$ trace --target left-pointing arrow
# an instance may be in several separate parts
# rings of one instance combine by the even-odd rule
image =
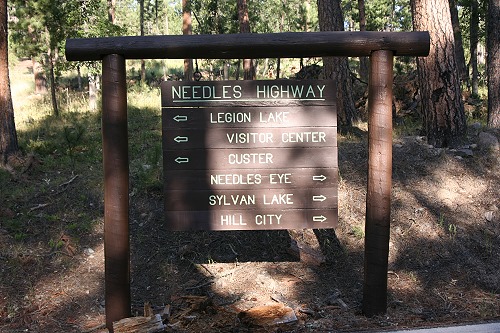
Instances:
[[[184,122],[188,120],[188,117],[184,115],[177,115],[172,118],[177,122]]]
[[[189,158],[185,157],[178,157],[175,159],[175,163],[176,162],[179,164],[183,163],[187,163],[189,162]]]
[[[178,143],[181,143],[188,142],[188,137],[182,136],[178,136],[174,138],[174,141]]]

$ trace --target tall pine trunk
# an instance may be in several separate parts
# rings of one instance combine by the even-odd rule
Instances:
[[[360,57],[359,59],[360,63],[359,74],[362,81],[367,82],[368,82],[369,61],[368,57]],[[365,0],[358,0],[359,21],[360,27],[360,31],[366,31],[366,25],[365,4]]]
[[[238,0],[238,15],[240,27],[240,33],[251,33],[248,11],[247,0]],[[256,76],[254,65],[252,59],[243,59],[244,80],[255,80]]]
[[[8,62],[8,39],[7,16],[7,0],[0,0],[0,165],[4,165],[8,163],[9,157],[15,155],[19,151],[16,128],[14,118],[14,113],[11,95]]]
[[[455,45],[455,53],[457,65],[457,68],[459,72],[459,76],[462,82],[469,86],[469,79],[467,71],[461,30],[460,27],[458,12],[456,2],[455,0],[449,0],[450,12],[451,16],[454,35]]]
[[[471,92],[473,96],[478,96],[478,57],[479,29],[479,12],[477,0],[471,0],[470,30],[470,65],[472,73]]]
[[[107,0],[108,16],[108,20],[113,24],[115,24],[116,18],[116,0]]]
[[[182,29],[183,35],[192,35],[192,21],[190,4],[189,0],[182,0],[183,20],[183,24]],[[193,59],[184,59],[184,81],[192,81],[194,73],[193,64]]]
[[[47,63],[49,67],[49,75],[50,85],[51,99],[53,111],[53,115],[57,117],[59,116],[59,110],[57,102],[56,89],[56,85],[54,71],[54,53],[56,53],[52,50],[49,50],[47,57]]]
[[[47,79],[46,79],[42,64],[34,58],[32,58],[32,65],[34,77],[35,85],[35,94],[46,94],[47,92]]]
[[[429,56],[422,58],[417,58],[417,66],[419,78],[425,133],[430,144],[439,147],[453,145],[465,134],[466,122],[455,56],[455,47],[449,5],[447,0],[411,0],[414,31],[429,31],[430,37],[430,51]]]
[[[488,126],[492,128],[500,128],[500,32],[500,4],[498,0],[489,0],[487,36],[487,65],[488,87]]]
[[[356,113],[352,91],[352,83],[349,70],[347,57],[323,57],[323,64],[324,78],[334,80],[337,84],[337,110],[339,118],[339,122],[343,125],[348,127],[352,126],[353,122],[356,118]],[[318,6],[319,25],[321,31],[344,31],[343,24],[344,22],[341,7],[340,0],[317,0]]]
[[[140,36],[144,36],[145,35],[144,28],[144,0],[140,0]],[[140,78],[141,80],[141,84],[145,84],[146,82],[146,77],[145,60],[143,59],[141,59],[141,74]]]

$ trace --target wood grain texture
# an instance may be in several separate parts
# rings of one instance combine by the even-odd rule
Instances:
[[[341,56],[369,56],[373,50],[392,50],[396,56],[426,56],[429,51],[429,34],[425,32],[348,32],[330,31],[328,32],[289,33],[255,34],[195,35],[131,36],[80,39],[67,39],[66,44],[66,58],[70,61],[78,60],[83,61],[100,60],[105,56],[111,54],[119,54],[128,59],[178,59],[191,58],[224,59],[282,57]]]

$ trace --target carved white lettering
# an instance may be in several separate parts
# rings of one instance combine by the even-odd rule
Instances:
[[[282,142],[287,143],[321,143],[326,142],[326,133],[324,132],[284,132],[286,133],[282,133]]]
[[[264,133],[244,132],[237,132],[233,133],[225,133],[229,143],[234,144],[243,144],[264,143],[273,143],[273,133]]]
[[[223,195],[209,195],[209,205],[214,206],[221,206],[242,205],[254,205],[256,200],[255,199],[255,195],[227,195],[221,194]]]
[[[268,114],[261,112],[260,113],[260,122],[263,123],[285,123],[289,120],[288,119],[289,112],[285,111],[281,111],[277,112],[269,112]]]
[[[262,176],[259,174],[215,174],[210,176],[211,185],[257,185],[261,184],[262,180]]]
[[[238,214],[239,215],[234,214],[232,215],[221,215],[220,218],[221,225],[246,225],[248,224],[243,221],[243,216]]]
[[[269,176],[269,183],[272,184],[289,184],[291,183],[290,176],[293,174],[289,173],[279,174],[275,173],[271,173]]]
[[[255,216],[255,224],[258,225],[265,225],[280,224],[280,221],[282,217],[282,215],[270,214],[259,214]]]
[[[220,112],[214,113],[210,112],[210,122],[214,124],[219,123],[250,123],[251,121],[251,113],[249,112]]]
[[[228,163],[232,165],[251,164],[273,164],[273,154],[271,153],[231,153],[228,157]]]
[[[263,195],[263,203],[266,205],[281,205],[279,204],[286,205],[293,205],[293,194],[289,193],[284,193],[286,194],[275,194],[270,197],[272,198],[269,198],[265,195]]]

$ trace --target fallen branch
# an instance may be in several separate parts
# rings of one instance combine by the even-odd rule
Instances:
[[[151,333],[163,331],[165,327],[159,314],[149,317],[136,317],[126,318],[113,323],[113,329],[115,333]]]
[[[79,175],[75,175],[75,176],[71,178],[71,179],[66,182],[63,183],[57,186],[60,188],[63,188],[58,191],[54,193],[54,195],[58,195],[62,193],[68,189],[68,185],[70,185],[75,179],[79,177]]]
[[[50,205],[50,203],[45,203],[47,204],[39,204],[36,206],[31,208],[28,212],[32,212],[39,209],[43,208]]]
[[[79,175],[75,175],[75,176],[71,178],[71,179],[66,182],[59,185],[59,187],[67,186],[68,185],[72,183],[75,179],[79,177]]]

